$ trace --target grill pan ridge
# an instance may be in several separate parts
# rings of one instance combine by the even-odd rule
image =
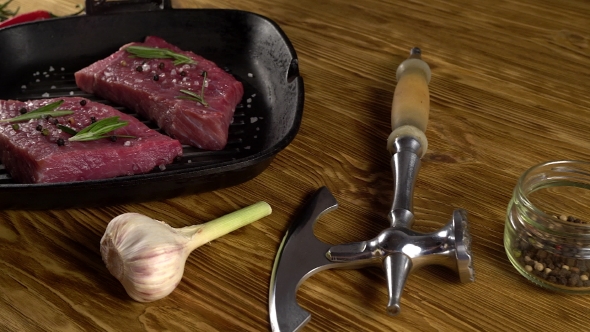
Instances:
[[[126,43],[143,40],[147,35],[156,35],[186,50],[190,50],[212,61],[232,74],[244,84],[244,97],[236,109],[230,129],[227,147],[219,151],[207,151],[183,145],[183,156],[164,169],[157,168],[146,174],[119,177],[110,179],[50,184],[20,184],[14,182],[0,164],[0,209],[49,209],[98,206],[165,199],[185,194],[215,190],[248,181],[264,171],[276,154],[286,147],[294,138],[299,128],[303,111],[303,81],[299,74],[297,56],[288,38],[276,23],[258,14],[235,10],[213,9],[168,9],[152,11],[101,14],[53,19],[29,23],[0,30],[0,99],[26,100],[78,96],[110,105],[125,113],[133,115],[152,128],[160,131],[156,124],[125,108],[79,90],[75,85],[74,72],[112,53]]]

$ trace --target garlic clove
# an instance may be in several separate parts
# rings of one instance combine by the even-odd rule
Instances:
[[[190,237],[181,234],[167,224],[137,213],[127,213],[116,217],[109,224],[101,241],[101,254],[109,272],[120,281],[131,298],[140,302],[148,302],[160,299],[170,294],[176,287],[182,278],[186,259],[189,253],[187,247]]]

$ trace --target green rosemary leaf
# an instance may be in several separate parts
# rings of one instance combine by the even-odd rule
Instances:
[[[73,136],[69,138],[69,141],[89,141],[101,139],[106,138],[113,136],[119,137],[134,138],[133,136],[123,135],[106,135],[109,133],[117,129],[128,125],[128,121],[121,121],[117,115],[112,117],[106,118],[93,123],[79,131]]]
[[[56,126],[64,132],[73,136],[77,134],[78,132],[75,130],[69,127],[59,124]]]
[[[0,122],[7,122],[11,123],[16,122],[20,122],[32,119],[36,119],[44,117],[44,116],[57,117],[73,114],[74,112],[70,110],[64,110],[54,111],[65,101],[61,100],[46,105],[29,112],[12,118],[0,120]]]
[[[140,58],[155,59],[169,58],[174,59],[174,65],[189,64],[193,64],[197,63],[193,59],[189,57],[172,51],[168,49],[162,48],[156,48],[141,46],[128,46],[124,50],[133,55]]]
[[[202,104],[203,106],[208,107],[208,103],[204,100],[204,93],[206,81],[207,73],[206,71],[203,71],[203,80],[201,90],[201,95],[197,95],[197,94],[189,90],[181,90],[179,91],[187,96],[178,96],[175,98],[179,99],[183,99],[196,101]]]
[[[203,76],[203,80],[201,86],[201,99],[203,100],[202,104],[206,107],[208,107],[208,105],[204,100],[204,95],[205,87],[206,83],[207,73],[206,71],[203,71],[202,76]]]
[[[0,22],[1,22],[17,15],[17,14],[20,9],[20,7],[18,7],[15,11],[11,11],[5,8],[14,0],[8,0],[8,1],[2,4],[0,4]]]

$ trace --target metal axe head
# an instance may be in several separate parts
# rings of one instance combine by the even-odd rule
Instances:
[[[297,331],[310,320],[311,314],[300,307],[296,300],[296,292],[303,281],[315,273],[328,268],[335,263],[330,262],[325,255],[331,246],[318,240],[315,236],[313,230],[316,221],[321,215],[339,207],[337,201],[326,187],[322,187],[315,194],[288,230],[279,248],[272,271],[269,298],[269,309],[272,331]]]

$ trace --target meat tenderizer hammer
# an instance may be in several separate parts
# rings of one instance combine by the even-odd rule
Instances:
[[[279,248],[272,271],[269,295],[269,312],[272,332],[288,332],[300,330],[311,318],[311,314],[300,307],[296,301],[296,293],[301,283],[314,274],[325,269],[340,268],[361,268],[369,266],[382,266],[386,276],[389,299],[386,312],[393,316],[400,312],[400,300],[405,283],[410,273],[414,270],[427,265],[442,265],[452,269],[458,274],[461,282],[471,282],[475,280],[466,212],[461,209],[455,210],[448,224],[433,233],[419,233],[411,229],[414,220],[412,200],[415,182],[421,163],[420,159],[427,150],[427,141],[425,133],[429,112],[429,96],[428,85],[431,74],[430,68],[421,58],[421,49],[413,48],[408,59],[402,62],[397,69],[397,84],[394,95],[391,118],[393,131],[387,140],[387,148],[392,154],[391,162],[394,179],[394,195],[389,217],[391,225],[374,238],[366,241],[332,246],[321,241],[314,235],[313,228],[318,218],[325,213],[337,208],[338,203],[326,187],[320,187],[288,230]]]

